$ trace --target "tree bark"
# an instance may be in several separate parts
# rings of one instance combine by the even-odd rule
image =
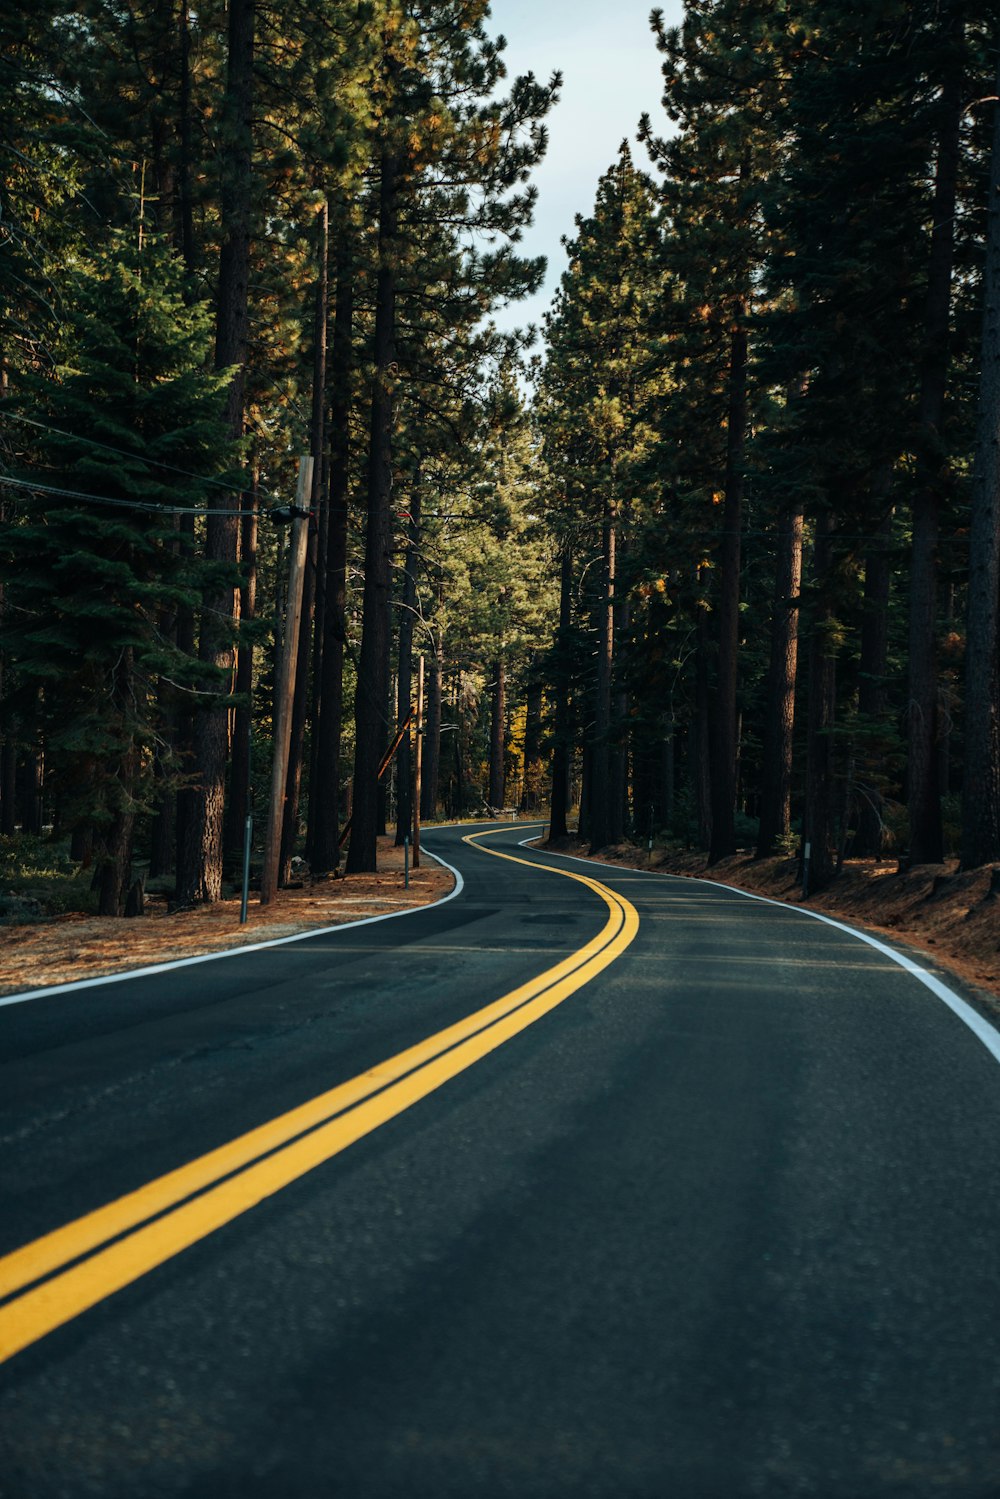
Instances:
[[[250,811],[251,790],[253,646],[249,638],[243,638],[240,643],[237,655],[236,690],[238,701],[234,714],[233,745],[229,798],[224,835],[225,856],[228,868],[237,869],[242,853],[246,818]],[[253,621],[256,614],[258,506],[257,477],[255,472],[253,489],[245,498],[249,503],[241,518],[240,554],[243,579],[240,594],[240,625]]]
[[[489,766],[489,805],[496,812],[504,806],[505,780],[505,756],[506,676],[505,663],[502,657],[498,657],[493,664],[491,684],[491,716]]]
[[[353,363],[354,317],[354,276],[353,249],[347,225],[341,219],[335,259],[336,273],[335,317],[330,355],[330,459],[326,533],[320,699],[321,709],[317,739],[316,772],[310,794],[310,845],[313,874],[326,874],[340,867],[338,839],[340,765],[343,706],[343,664],[346,639],[346,582],[350,454],[351,379]]]
[[[891,575],[889,548],[893,518],[890,510],[869,547],[866,558],[859,672],[858,707],[864,739],[856,752],[855,782],[859,782],[857,795],[858,815],[852,850],[856,857],[881,857],[884,845],[884,828],[879,770],[882,757],[882,745],[877,727],[885,723],[888,715],[888,696],[886,686]]]
[[[441,643],[439,639],[429,662],[430,667],[427,697],[427,708],[421,792],[420,815],[422,822],[430,821],[436,816],[437,808],[440,764],[442,713],[442,674]]]
[[[319,569],[319,527],[317,519],[323,496],[325,432],[327,341],[329,310],[329,206],[325,200],[318,215],[316,256],[317,274],[314,308],[313,370],[310,445],[314,461],[310,507],[314,515],[309,524],[309,537],[297,658],[288,769],[279,863],[279,884],[288,884],[298,831],[306,728],[311,697],[310,668],[313,657],[313,637]]]
[[[742,510],[744,486],[744,458],[747,415],[747,360],[748,346],[745,303],[740,304],[731,334],[725,490],[719,558],[718,645],[715,685],[711,706],[711,787],[712,821],[708,863],[713,863],[736,852],[735,823],[737,734],[737,700]]]
[[[964,78],[962,48],[963,24],[958,3],[946,12],[943,37],[948,59],[940,103],[941,119],[932,209],[932,228],[925,313],[916,474],[912,510],[913,525],[910,582],[907,797],[910,829],[909,866],[941,862],[944,853],[939,780],[938,727],[937,622],[938,545],[945,453],[941,432],[949,360],[951,291],[954,255],[954,226],[958,176]]]
[[[550,840],[568,838],[569,777],[571,748],[570,739],[570,683],[569,638],[572,616],[572,556],[567,546],[561,552],[560,569],[560,604],[559,625],[556,640],[554,682],[555,713],[549,836]]]
[[[399,622],[398,639],[397,700],[396,708],[397,724],[402,724],[413,706],[413,639],[417,592],[416,583],[420,529],[421,480],[419,469],[415,476],[411,496],[408,544],[405,557],[402,606]],[[402,846],[405,837],[412,836],[413,820],[413,795],[410,738],[407,734],[397,753],[397,797],[396,846]]]
[[[706,590],[705,579],[699,570],[699,591],[701,596],[696,604],[695,647],[695,693],[694,716],[690,738],[691,777],[693,784],[698,847],[707,852],[711,846],[712,802],[709,763],[711,746],[709,724],[709,651],[707,606],[703,603]]]
[[[252,131],[255,0],[229,0],[227,81],[223,105],[224,127],[220,204],[222,236],[218,285],[215,367],[235,370],[227,392],[225,418],[229,434],[235,439],[242,438],[245,376],[248,339],[252,177]],[[229,747],[229,708],[218,704],[200,709],[195,719],[195,781],[185,828],[184,847],[179,854],[178,897],[182,903],[217,901],[221,897],[225,776]],[[234,665],[236,624],[236,592],[232,586],[220,586],[207,595],[202,609],[199,658],[212,672],[211,689],[217,690],[219,674],[231,682]],[[206,524],[206,558],[213,563],[236,566],[239,544],[238,500],[221,490]]]
[[[1000,579],[1000,105],[994,105],[994,127],[990,173],[986,261],[984,266],[982,349],[976,451],[972,496],[965,687],[965,768],[962,809],[961,864],[966,870],[1000,859],[1000,693],[998,689],[998,650]],[[1000,95],[1000,70],[995,91]]]
[[[806,800],[802,834],[808,861],[803,893],[807,896],[827,888],[835,874],[834,847],[834,760],[832,732],[835,720],[836,684],[836,660],[831,636],[832,614],[832,519],[825,512],[816,518],[812,565],[813,602],[809,622],[808,657],[808,707]]]
[[[363,625],[356,694],[356,747],[353,789],[353,819],[347,866],[348,873],[376,871],[379,812],[378,766],[388,740],[388,617],[391,574],[391,530],[390,499],[392,484],[393,421],[395,366],[396,253],[400,160],[393,147],[382,146],[379,215],[379,266],[377,279],[374,347],[375,372],[371,414]]]
[[[771,627],[770,655],[762,753],[763,760],[759,832],[755,857],[764,858],[773,853],[780,839],[789,836],[791,821],[791,792],[793,761],[793,746],[803,534],[803,511],[799,507],[787,516],[777,538],[774,604]]]
[[[609,844],[612,821],[610,804],[612,795],[610,746],[613,668],[615,644],[616,519],[611,501],[605,498],[602,531],[602,567],[598,613],[598,646],[594,720],[591,741],[590,772],[588,777],[587,824],[591,854]]]
[[[541,763],[542,705],[543,692],[541,680],[538,674],[539,663],[536,658],[531,665],[527,687],[524,750],[524,783],[521,801],[521,810],[531,814],[538,810],[540,803]]]

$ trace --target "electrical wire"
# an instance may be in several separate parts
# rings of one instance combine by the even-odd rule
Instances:
[[[194,480],[199,483],[213,486],[237,493],[243,493],[245,488],[211,476],[205,476],[144,454],[139,454],[105,442],[78,434],[67,432],[14,411],[6,410],[2,415],[42,431],[109,452],[133,459],[138,458],[145,463]],[[266,493],[264,498],[277,500],[276,496]]]
[[[43,485],[33,481],[20,480],[6,475],[0,475],[0,487],[12,488],[40,495],[89,501],[94,503],[152,514],[201,516],[224,515],[232,516],[240,514],[235,510],[176,506],[97,495],[59,487]],[[269,514],[266,509],[262,514]]]

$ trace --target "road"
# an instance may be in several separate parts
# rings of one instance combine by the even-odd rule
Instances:
[[[529,830],[507,826],[465,843],[469,828],[432,830],[424,842],[463,874],[464,889],[439,907],[231,957],[0,1006],[0,1355],[0,1494],[5,1499],[148,1499],[179,1494],[204,1499],[702,1499],[815,1495],[823,1499],[995,1499],[1000,1492],[1000,1056],[923,982],[843,929],[717,886],[567,861],[517,846]]]

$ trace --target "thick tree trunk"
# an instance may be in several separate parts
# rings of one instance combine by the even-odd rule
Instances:
[[[328,253],[329,249],[329,207],[325,201],[318,215],[316,256],[317,274],[314,307],[313,370],[310,446],[314,461],[310,505],[313,515],[310,525],[299,635],[279,864],[279,884],[288,884],[298,834],[306,731],[311,697],[310,669],[313,658],[313,639],[320,558],[318,517],[323,495],[324,472],[327,342],[329,307]]]
[[[527,686],[524,751],[524,781],[521,803],[522,812],[535,813],[541,804],[540,792],[542,771],[541,763],[542,709],[543,690],[538,671],[539,664],[536,658],[532,663]]]
[[[430,821],[436,816],[440,767],[442,712],[442,673],[441,642],[439,638],[435,649],[429,660],[429,672],[427,686],[426,723],[423,754],[420,811],[421,822]]]
[[[4,836],[12,836],[16,829],[16,787],[17,753],[10,726],[0,749],[0,833]]]
[[[489,806],[497,812],[504,806],[505,780],[506,673],[504,658],[498,657],[493,664],[491,684],[491,720],[489,750],[488,794]]]
[[[937,595],[939,519],[942,500],[941,477],[946,465],[941,432],[949,357],[949,336],[954,247],[954,224],[959,166],[960,130],[964,101],[963,28],[959,5],[954,3],[946,14],[943,39],[950,58],[940,100],[941,120],[932,211],[932,229],[925,314],[919,417],[919,439],[912,513],[913,526],[910,585],[907,796],[910,828],[909,865],[941,862],[944,853],[938,769]]]
[[[826,888],[835,876],[834,823],[835,801],[833,736],[836,696],[836,661],[832,637],[832,542],[833,524],[828,514],[822,514],[816,518],[812,566],[813,606],[809,623],[808,656],[808,709],[806,798],[803,835],[807,871],[803,890],[807,896]]]
[[[1000,617],[997,610],[1000,593],[1000,105],[994,105],[994,128],[990,176],[986,263],[984,269],[982,350],[976,452],[972,499],[965,688],[965,768],[962,811],[961,866],[970,869],[1000,858],[1000,692],[998,688]],[[1000,71],[995,92],[1000,93]]]
[[[628,797],[629,737],[626,729],[629,722],[628,705],[628,693],[623,681],[619,679],[613,693],[613,714],[609,747],[609,789],[608,840],[610,844],[619,844],[624,841],[628,819]],[[616,649],[621,650],[620,642],[627,640],[630,627],[631,610],[627,598],[618,598],[615,603],[615,631]],[[615,572],[622,574],[624,558],[624,542],[620,538]]]
[[[315,710],[321,698],[321,645],[318,638],[321,625],[320,593],[325,606],[325,555],[328,542],[328,508],[324,503],[326,483],[325,469],[327,382],[327,338],[329,319],[329,254],[330,222],[329,203],[324,201],[316,218],[316,281],[313,314],[313,365],[310,449],[314,460],[310,505],[313,516],[310,526],[300,628],[279,865],[279,883],[288,883],[298,833],[306,727],[312,711],[312,733],[318,739],[319,717]],[[315,742],[312,759],[315,765]]]
[[[339,867],[338,827],[341,737],[343,712],[343,665],[346,636],[346,583],[350,449],[351,381],[353,363],[354,315],[354,271],[352,242],[342,217],[336,247],[336,288],[335,317],[330,355],[330,462],[326,533],[320,699],[321,711],[317,738],[316,771],[310,799],[310,845],[313,874],[326,874]]]
[[[179,13],[179,56],[180,68],[179,91],[179,154],[177,176],[178,210],[176,227],[179,232],[178,245],[187,273],[189,288],[192,283],[196,267],[192,178],[194,158],[193,153],[190,52],[191,48],[189,6],[186,0],[180,0]]]
[[[454,719],[459,726],[455,734],[455,818],[462,819],[466,804],[464,769],[463,738],[461,708],[462,704],[461,673],[457,671],[455,681],[454,704]]]
[[[397,724],[402,724],[413,706],[413,644],[417,591],[416,583],[420,534],[421,477],[419,471],[415,475],[411,496],[409,531],[404,573],[402,603],[399,621],[398,640],[397,697],[396,709]],[[397,756],[397,795],[396,846],[401,846],[405,837],[413,835],[411,740],[408,734],[401,743]]]
[[[6,701],[8,684],[5,672],[6,660],[4,652],[0,650],[0,835],[9,836],[15,832],[15,792],[16,756],[13,719]],[[2,631],[6,612],[5,605],[5,585],[0,577],[0,631]],[[6,365],[0,357],[0,399],[7,394]],[[0,531],[8,520],[7,507],[0,498]]]
[[[592,854],[609,843],[612,823],[611,806],[612,793],[610,740],[615,638],[615,606],[617,525],[612,503],[605,499],[602,529],[602,567],[598,616],[597,676],[587,791],[586,821]]]
[[[742,509],[744,485],[744,458],[747,417],[747,333],[744,306],[740,307],[731,335],[725,493],[719,554],[718,643],[715,686],[711,707],[711,787],[712,817],[709,864],[736,852],[735,827],[737,736],[737,697]]]
[[[139,761],[138,746],[129,739],[122,747],[115,770],[114,782],[120,801],[116,808],[110,825],[102,838],[102,859],[97,873],[98,909],[100,916],[117,917],[123,916],[131,878],[135,821],[135,790]],[[134,678],[133,652],[129,649],[123,652],[115,669],[112,686],[112,706],[114,715],[122,725],[127,723],[136,686]]]
[[[756,857],[763,858],[773,853],[780,839],[787,838],[790,831],[794,725],[803,533],[803,512],[799,508],[786,517],[777,538],[774,603],[771,627],[770,656],[764,726],[760,818]]]
[[[248,325],[252,182],[252,130],[255,0],[229,0],[227,83],[223,108],[225,130],[220,201],[222,237],[219,272],[215,368],[236,370],[226,395],[226,426],[234,440],[242,436]],[[218,900],[221,896],[225,775],[229,749],[229,708],[223,705],[201,709],[195,719],[195,785],[179,863],[178,896],[183,903]],[[231,684],[235,655],[236,591],[232,586],[221,586],[206,596],[201,619],[199,659]],[[236,501],[220,491],[206,526],[206,558],[212,563],[236,565],[239,545],[239,514]]]
[[[238,701],[233,718],[233,739],[229,797],[224,830],[225,867],[233,871],[240,867],[245,833],[245,820],[250,811],[251,790],[253,646],[249,638],[243,638],[240,643],[237,655],[236,690]],[[243,579],[240,594],[240,625],[252,622],[256,614],[258,502],[257,477],[255,472],[253,490],[245,499],[247,506],[241,518],[240,556]]]
[[[698,848],[707,852],[711,845],[712,811],[711,782],[709,770],[710,748],[709,715],[709,652],[707,608],[699,606],[696,613],[695,636],[695,708],[690,737],[690,770],[694,795]],[[699,586],[704,595],[706,584],[703,573],[699,573]]]
[[[379,266],[377,279],[374,348],[375,370],[371,414],[363,623],[355,706],[356,740],[352,829],[347,865],[348,873],[374,871],[377,866],[377,839],[379,824],[378,766],[387,744],[390,726],[387,721],[388,679],[388,629],[391,571],[391,512],[396,281],[396,244],[398,224],[399,159],[387,145],[382,150],[379,219]]]
[[[888,696],[886,688],[890,596],[892,567],[889,552],[893,516],[889,511],[866,554],[858,695],[858,707],[863,737],[855,752],[855,784],[857,788],[857,823],[851,852],[857,857],[881,857],[884,845],[884,826],[879,769],[883,746],[879,730],[888,717]]]
[[[568,838],[569,778],[571,748],[570,739],[570,681],[569,638],[572,616],[572,558],[569,549],[564,547],[561,555],[560,570],[560,612],[557,639],[553,691],[555,702],[549,840]]]

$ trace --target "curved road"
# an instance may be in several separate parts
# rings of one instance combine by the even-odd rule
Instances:
[[[181,1495],[210,1499],[727,1499],[811,1495],[824,1499],[994,1499],[1000,1488],[1000,1051],[888,955],[833,925],[711,885],[568,861],[519,848],[523,824],[462,841],[470,829],[434,829],[424,842],[465,877],[457,897],[421,912],[242,954],[0,1006],[0,1497],[136,1499]]]

